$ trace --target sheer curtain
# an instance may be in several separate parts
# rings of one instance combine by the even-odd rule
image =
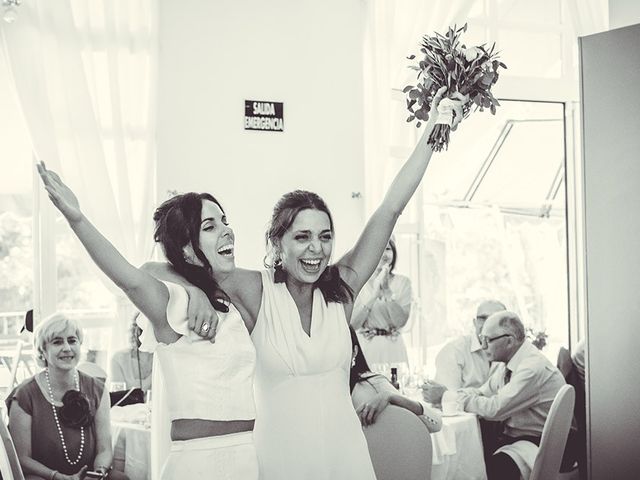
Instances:
[[[407,56],[418,53],[422,35],[443,32],[451,25],[464,23],[475,0],[462,0],[454,3],[444,0],[388,0],[384,1],[366,0],[365,5],[365,19],[363,61],[365,110],[364,114],[365,188],[365,208],[368,216],[372,213],[382,200],[390,180],[390,170],[395,170],[398,166],[393,158],[394,140],[392,136],[392,122],[403,122],[408,114],[401,118],[393,108],[393,89],[403,89],[408,79]],[[426,332],[424,328],[424,313],[420,302],[414,302],[411,327],[407,342],[411,363],[422,365],[426,354]],[[414,283],[414,292],[420,294],[419,286],[421,282],[418,270],[410,272]]]
[[[372,213],[381,201],[384,194],[385,174],[392,144],[390,136],[390,122],[404,121],[404,118],[392,118],[392,89],[402,89],[407,75],[408,55],[418,53],[422,35],[445,31],[452,24],[462,25],[475,0],[463,0],[456,2],[444,0],[388,0],[384,1],[368,0],[365,4],[364,59],[365,131],[365,166],[366,208],[367,214]]]
[[[3,23],[1,43],[9,63],[18,98],[32,142],[35,156],[57,171],[75,191],[86,214],[129,261],[137,265],[149,258],[153,244],[151,215],[155,196],[155,129],[157,37],[157,4],[152,0],[108,0],[87,2],[83,0],[31,0],[21,4],[17,20],[12,24]],[[118,311],[112,346],[125,346],[127,330],[124,326],[130,319],[131,307],[119,290],[103,277],[106,284],[118,297]]]
[[[569,17],[576,36],[584,36],[604,31],[609,28],[609,9],[607,0],[570,0],[566,3],[570,13]]]

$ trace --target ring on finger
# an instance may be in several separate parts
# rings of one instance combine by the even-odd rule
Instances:
[[[207,323],[204,323],[201,328],[201,331],[205,333],[207,333],[209,331],[210,327],[211,326]]]

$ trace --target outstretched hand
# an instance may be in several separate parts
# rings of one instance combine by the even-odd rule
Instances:
[[[65,217],[71,223],[76,222],[82,219],[83,215],[80,209],[79,203],[77,198],[73,192],[60,178],[54,171],[47,169],[43,161],[36,165],[39,174],[50,199],[55,206]]]

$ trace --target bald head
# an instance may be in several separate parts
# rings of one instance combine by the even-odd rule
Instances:
[[[485,324],[484,331],[488,331],[492,332],[497,331],[501,333],[510,333],[517,341],[522,342],[525,338],[525,330],[523,325],[517,314],[507,310],[495,313],[488,318]]]
[[[504,304],[496,300],[486,300],[481,303],[478,307],[476,312],[476,316],[474,320],[474,326],[476,331],[476,335],[480,335],[484,324],[487,319],[496,312],[505,311],[506,309]]]

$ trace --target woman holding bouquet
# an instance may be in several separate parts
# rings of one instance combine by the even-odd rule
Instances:
[[[82,480],[87,470],[95,471],[114,479],[126,479],[123,473],[111,471],[112,455],[109,413],[110,405],[108,393],[105,389],[103,381],[84,374],[77,369],[83,333],[77,323],[57,313],[45,320],[36,332],[35,340],[38,364],[44,367],[43,371],[23,383],[15,390],[7,401],[9,408],[9,427],[26,480]]]
[[[351,404],[349,385],[351,343],[349,325],[355,298],[374,271],[388,242],[397,219],[421,181],[433,152],[427,141],[435,123],[436,109],[445,89],[441,87],[433,101],[431,120],[415,150],[396,177],[381,205],[372,216],[354,247],[336,263],[330,264],[333,245],[333,221],[325,203],[317,194],[297,190],[284,195],[275,206],[267,233],[269,269],[263,272],[239,269],[220,277],[220,284],[233,303],[255,326],[251,336],[257,351],[255,440],[262,480],[300,479],[313,480],[375,479],[359,420]],[[202,294],[198,306],[190,296],[190,317],[200,318],[202,308],[206,315],[211,308]],[[149,266],[156,274],[180,281],[164,267]],[[460,105],[454,101],[454,106],[460,113],[456,117],[454,127],[461,118]]]

